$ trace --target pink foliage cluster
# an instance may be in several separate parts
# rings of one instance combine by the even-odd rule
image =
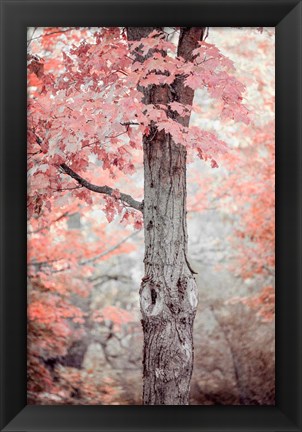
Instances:
[[[62,51],[60,65],[57,60],[52,67],[51,53],[44,48],[45,58],[29,55],[28,60],[29,81],[33,75],[40,81],[30,92],[28,104],[28,150],[30,157],[28,166],[31,179],[29,193],[29,212],[33,214],[39,210],[40,202],[49,206],[53,190],[70,187],[71,182],[58,167],[65,162],[76,172],[89,177],[95,168],[105,170],[113,178],[132,175],[139,168],[142,136],[150,132],[150,124],[156,125],[158,129],[170,134],[174,141],[196,151],[199,157],[210,160],[213,167],[217,166],[215,155],[226,151],[226,145],[212,132],[204,131],[196,127],[188,128],[181,125],[168,115],[168,110],[176,111],[181,116],[187,115],[193,108],[175,101],[167,105],[143,105],[142,94],[137,88],[169,84],[180,78],[185,79],[185,84],[193,89],[205,87],[221,105],[221,116],[248,123],[248,111],[242,103],[245,87],[232,74],[233,65],[231,60],[221,54],[215,46],[203,41],[195,51],[194,61],[188,62],[176,55],[176,45],[166,39],[164,32],[153,31],[148,37],[129,45],[124,30],[119,28],[102,28],[91,31],[90,36],[80,41],[81,29],[72,36]],[[109,220],[122,211],[107,198],[104,208]],[[83,189],[72,192],[77,196],[91,205],[90,191]],[[134,52],[147,56],[143,64],[135,59]],[[56,34],[57,43],[62,43],[62,36]],[[151,49],[153,54],[148,57]]]

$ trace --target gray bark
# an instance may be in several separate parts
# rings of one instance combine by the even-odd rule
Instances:
[[[170,135],[158,130],[155,125],[150,124],[150,135],[143,137],[144,165],[144,205],[143,209],[145,242],[145,271],[140,290],[140,300],[144,338],[143,369],[143,404],[148,405],[187,405],[189,401],[190,384],[193,367],[193,325],[197,304],[197,289],[194,275],[187,258],[186,191],[186,150],[184,146],[174,143]],[[151,86],[146,90],[141,89],[144,93],[144,103],[167,104],[173,100],[192,105],[194,92],[183,84],[183,77],[178,77],[173,85]],[[181,28],[178,53],[188,61],[192,61],[192,52],[197,46],[203,35],[204,28]],[[128,40],[138,40],[147,36],[154,28],[128,28]],[[174,119],[187,126],[189,122],[189,116],[184,118],[178,117],[174,114]],[[136,56],[139,61],[145,60],[140,56]]]

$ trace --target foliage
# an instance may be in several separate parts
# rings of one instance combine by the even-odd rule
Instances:
[[[225,141],[229,143],[230,150],[223,158],[223,168],[220,172],[220,176],[217,180],[209,170],[202,178],[198,172],[191,174],[195,189],[189,200],[189,211],[204,211],[210,208],[216,209],[232,216],[235,221],[234,228],[236,236],[229,239],[236,253],[236,261],[231,263],[230,268],[233,273],[249,283],[252,288],[262,283],[258,293],[251,291],[251,300],[241,299],[245,304],[256,309],[262,319],[271,321],[274,317],[275,296],[274,291],[275,261],[275,102],[275,82],[274,41],[269,28],[260,35],[250,30],[242,33],[239,47],[234,33],[233,38],[230,33],[236,30],[229,30],[229,38],[225,38],[225,32],[217,35],[214,43],[223,45],[224,55],[231,55],[236,65],[235,76],[247,86],[246,98],[248,102],[250,124],[230,124],[224,129],[218,124],[218,131]],[[202,122],[206,128],[208,122],[214,123],[218,115],[218,110],[215,101],[209,100],[206,113],[202,113],[206,119]]]

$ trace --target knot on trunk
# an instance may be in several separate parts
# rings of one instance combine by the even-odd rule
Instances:
[[[163,310],[164,304],[164,297],[159,283],[155,283],[150,276],[145,276],[142,280],[140,291],[140,302],[142,313],[147,316],[155,316],[161,314]]]

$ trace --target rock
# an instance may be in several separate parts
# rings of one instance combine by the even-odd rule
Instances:
[[[112,336],[109,340],[107,340],[105,349],[108,357],[117,357],[121,355],[121,345],[119,341],[116,337]]]
[[[102,345],[99,343],[93,343],[89,345],[83,360],[83,367],[87,370],[91,370],[96,371],[102,369],[106,366],[107,362]]]

